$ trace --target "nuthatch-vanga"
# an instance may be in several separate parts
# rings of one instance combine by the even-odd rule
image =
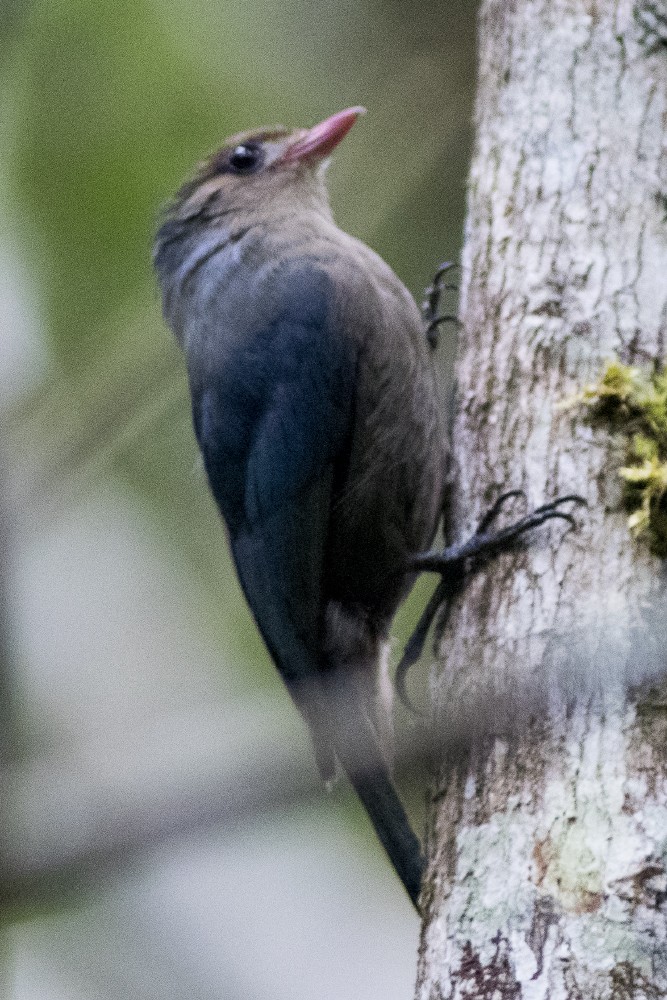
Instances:
[[[305,131],[274,127],[232,136],[178,192],[157,235],[154,259],[162,290],[164,314],[186,354],[196,435],[212,491],[225,522],[239,579],[264,641],[295,702],[309,726],[320,771],[326,780],[333,778],[338,761],[347,772],[413,902],[417,903],[423,869],[422,853],[394,787],[387,759],[385,710],[377,681],[392,619],[420,569],[446,569],[462,562],[446,554],[422,565],[414,558],[432,543],[442,509],[446,456],[440,401],[422,317],[410,293],[384,261],[360,241],[341,231],[333,221],[324,181],[324,163],[364,109],[350,107]],[[519,524],[521,531],[560,513],[551,507]]]

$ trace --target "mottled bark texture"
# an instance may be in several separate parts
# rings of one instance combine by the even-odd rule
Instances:
[[[667,334],[667,3],[594,0],[486,0],[481,4],[479,85],[462,284],[462,323],[453,443],[454,473],[451,524],[455,539],[468,534],[488,503],[506,488],[523,487],[532,506],[564,493],[583,493],[590,503],[575,534],[556,524],[540,530],[522,550],[501,557],[471,579],[443,634],[433,689],[436,730],[443,742],[431,809],[425,911],[416,997],[443,1000],[529,1000],[655,998],[667,996],[667,599],[664,566],[630,537],[620,505],[618,441],[559,404],[585,382],[595,380],[610,357],[645,364],[664,357]]]

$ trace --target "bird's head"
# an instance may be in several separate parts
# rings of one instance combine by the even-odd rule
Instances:
[[[362,107],[352,107],[335,114],[309,129],[291,130],[278,126],[238,134],[229,138],[221,148],[201,164],[193,179],[185,183],[176,196],[170,212],[172,219],[185,220],[196,217],[226,222],[234,215],[251,215],[267,211],[281,213],[297,206],[328,210],[328,202],[322,176],[322,165],[364,111]]]

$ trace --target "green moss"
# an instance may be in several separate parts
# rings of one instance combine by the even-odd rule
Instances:
[[[587,385],[571,402],[587,408],[591,421],[624,435],[627,441],[624,465],[618,470],[623,483],[623,501],[629,515],[628,524],[633,533],[647,543],[653,553],[662,558],[667,558],[667,367],[651,371],[624,365],[615,360],[608,364],[597,383]]]

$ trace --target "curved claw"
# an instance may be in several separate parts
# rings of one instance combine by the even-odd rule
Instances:
[[[452,314],[446,314],[435,318],[428,323],[425,331],[425,335],[431,347],[437,347],[439,337],[437,331],[439,326],[446,322],[450,322],[460,326],[459,318]]]
[[[403,653],[396,670],[394,681],[396,691],[402,703],[414,714],[418,716],[425,715],[412,702],[406,690],[407,675],[410,669],[419,659],[422,653],[430,628],[439,609],[448,598],[448,587],[445,581],[441,580],[429,600],[413,632],[405,645]]]
[[[510,490],[506,491],[498,497],[494,505],[496,507],[505,503],[508,499],[516,497],[521,497],[527,500],[527,495],[525,491],[520,488]]]
[[[536,509],[522,519],[506,528],[500,530],[488,538],[488,549],[493,550],[498,550],[535,528],[540,526],[549,520],[556,519],[566,521],[572,529],[576,529],[577,523],[573,515],[569,512],[559,510],[555,502]],[[482,533],[478,532],[478,536]]]
[[[588,506],[587,500],[578,494],[571,494],[560,497],[553,501],[547,504],[545,504],[535,509],[534,513],[540,513],[544,511],[553,510],[562,504],[568,502],[572,502],[579,506]]]
[[[486,530],[495,520],[501,512],[504,506],[508,500],[521,497],[527,503],[527,496],[524,490],[520,489],[514,489],[505,492],[498,497],[492,506],[487,512],[479,523],[476,534],[480,534]]]
[[[460,269],[461,265],[457,262],[449,261],[447,262],[443,262],[438,268],[434,276],[433,280],[433,284],[437,283],[441,276],[451,270]]]
[[[437,328],[441,323],[450,322],[460,324],[460,322],[457,316],[453,314],[443,314],[443,315],[436,317],[428,323],[426,333],[427,335]]]
[[[576,520],[572,514],[568,512],[560,511],[556,509],[546,509],[542,510],[538,509],[533,513],[541,515],[534,523],[534,527],[542,524],[551,519],[559,519],[568,522],[572,528],[576,528],[577,524]]]

